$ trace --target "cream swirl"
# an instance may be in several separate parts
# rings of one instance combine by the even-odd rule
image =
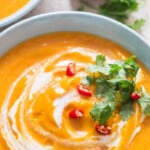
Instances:
[[[75,88],[76,82],[85,74],[85,70],[88,61],[92,62],[97,54],[81,48],[77,48],[67,51],[63,52],[51,58],[42,61],[32,66],[24,71],[14,82],[11,87],[1,109],[1,131],[4,138],[9,146],[11,150],[53,150],[57,144],[61,146],[62,144],[65,147],[80,147],[89,148],[103,146],[107,145],[108,147],[112,147],[116,145],[120,142],[121,129],[125,124],[125,122],[118,123],[118,130],[111,135],[107,136],[98,136],[92,133],[91,130],[86,130],[82,127],[78,130],[75,128],[71,127],[72,122],[71,124],[68,120],[64,113],[67,106],[73,103],[82,107],[89,105],[88,110],[93,102],[85,100],[76,93]],[[67,78],[65,75],[65,71],[66,65],[70,60],[76,62],[77,67],[77,75],[72,78]],[[79,56],[81,61],[76,61]],[[86,126],[91,126],[91,119],[90,124]]]

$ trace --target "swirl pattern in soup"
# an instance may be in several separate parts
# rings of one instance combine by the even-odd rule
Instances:
[[[0,58],[0,80],[1,98],[0,105],[1,109],[0,118],[0,150],[71,150],[127,150],[143,150],[143,145],[149,145],[150,126],[149,128],[150,119],[143,117],[139,106],[135,104],[135,112],[128,121],[121,121],[119,114],[115,114],[109,121],[112,131],[111,135],[101,135],[94,130],[95,123],[90,116],[89,112],[93,105],[97,100],[96,96],[93,94],[89,97],[82,96],[77,92],[76,88],[82,77],[86,75],[87,63],[94,63],[96,55],[100,53],[107,56],[108,61],[119,60],[123,60],[131,55],[131,54],[116,44],[108,40],[88,34],[75,32],[64,32],[60,33],[53,33],[28,40],[17,46]],[[140,65],[141,67],[138,79],[138,86],[144,86],[149,92],[150,90],[148,83],[150,82],[150,75],[143,65]],[[68,116],[69,112],[75,108],[79,108],[84,111],[84,117],[72,119]],[[70,77],[66,75],[66,67],[70,62],[74,62],[76,65],[76,74]],[[150,146],[147,146],[146,150],[150,150]]]

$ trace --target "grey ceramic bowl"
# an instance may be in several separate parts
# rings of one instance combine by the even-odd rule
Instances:
[[[0,19],[0,28],[4,27],[18,20],[27,14],[37,5],[40,0],[29,0],[29,2],[23,7],[11,15],[3,19]]]
[[[121,45],[133,53],[146,65],[149,70],[150,68],[150,48],[140,35],[126,26],[118,22],[103,16],[98,15],[89,13],[77,12],[59,12],[55,13],[50,13],[30,18],[20,22],[10,27],[6,30],[1,33],[0,36],[0,56],[11,48],[23,41],[36,36],[43,34],[52,32],[65,31],[78,31],[95,34],[96,35],[101,36],[107,39],[109,39]]]

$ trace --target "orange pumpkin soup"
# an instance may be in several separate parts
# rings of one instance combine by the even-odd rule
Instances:
[[[30,1],[28,0],[0,0],[0,19],[2,19],[11,15],[20,9],[26,4],[28,4],[26,3]]]
[[[0,106],[1,110],[0,115],[0,149],[3,150],[89,150],[141,150],[150,150],[150,142],[149,138],[150,132],[150,118],[145,116],[149,114],[149,96],[146,97],[141,91],[150,91],[149,82],[150,84],[150,77],[149,73],[144,66],[136,62],[129,52],[118,45],[108,40],[84,33],[74,32],[60,32],[40,36],[26,41],[7,52],[0,60],[0,98],[1,96]],[[135,72],[137,76],[135,79]],[[143,107],[144,113],[142,112]]]

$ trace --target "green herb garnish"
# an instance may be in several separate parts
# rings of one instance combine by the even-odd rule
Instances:
[[[150,94],[148,94],[145,90],[141,90],[141,94],[142,96],[139,100],[139,104],[140,104],[143,112],[146,116],[150,116]]]
[[[81,5],[78,10],[83,11],[85,10],[84,7],[85,6],[96,11],[98,14],[102,14],[106,16],[110,17],[119,21],[125,24],[133,29],[137,30],[141,28],[145,23],[145,20],[143,19],[139,19],[135,20],[133,24],[129,25],[126,22],[126,21],[129,17],[132,12],[137,11],[139,7],[139,3],[138,0],[105,0],[105,2],[101,5],[97,6],[97,7],[92,5],[92,3],[90,3],[86,0],[79,0],[79,1]]]
[[[138,4],[137,0],[106,0],[106,1],[101,7],[100,5],[99,11],[100,13],[114,18],[120,21],[124,22],[125,19],[127,19],[129,14],[133,11],[137,10],[138,8]]]
[[[115,61],[111,64],[106,62],[106,57],[102,55],[97,55],[96,58],[95,64],[90,64],[87,69],[87,76],[81,80],[82,84],[89,85],[87,86],[94,85],[95,85],[95,90],[94,92],[96,96],[99,100],[98,102],[94,104],[93,108],[91,109],[90,114],[93,119],[101,124],[105,124],[108,119],[112,116],[113,112],[114,111],[118,111],[120,115],[123,121],[124,121],[130,118],[134,111],[133,107],[133,103],[138,102],[141,106],[142,110],[145,115],[150,115],[150,95],[136,89],[136,80],[135,80],[139,69],[139,65],[136,62],[136,58],[135,56],[131,56],[131,57],[123,61]],[[131,94],[136,91],[138,91],[139,92],[141,96],[138,101],[133,101],[131,98]]]
[[[144,26],[145,22],[145,20],[143,19],[137,19],[137,21],[136,19],[132,25],[129,25],[129,27],[135,30],[137,30]]]
[[[119,109],[121,117],[123,121],[125,121],[130,118],[130,117],[133,113],[134,111],[132,107],[132,104],[130,103],[126,103],[122,105],[121,104],[120,111]]]
[[[112,115],[112,111],[113,111],[115,107],[115,103],[111,102],[107,102],[105,101],[104,103],[104,101],[100,103],[95,103],[91,111],[90,110],[90,114],[94,120],[100,122],[101,124],[105,124],[105,123],[109,117],[110,118]]]

